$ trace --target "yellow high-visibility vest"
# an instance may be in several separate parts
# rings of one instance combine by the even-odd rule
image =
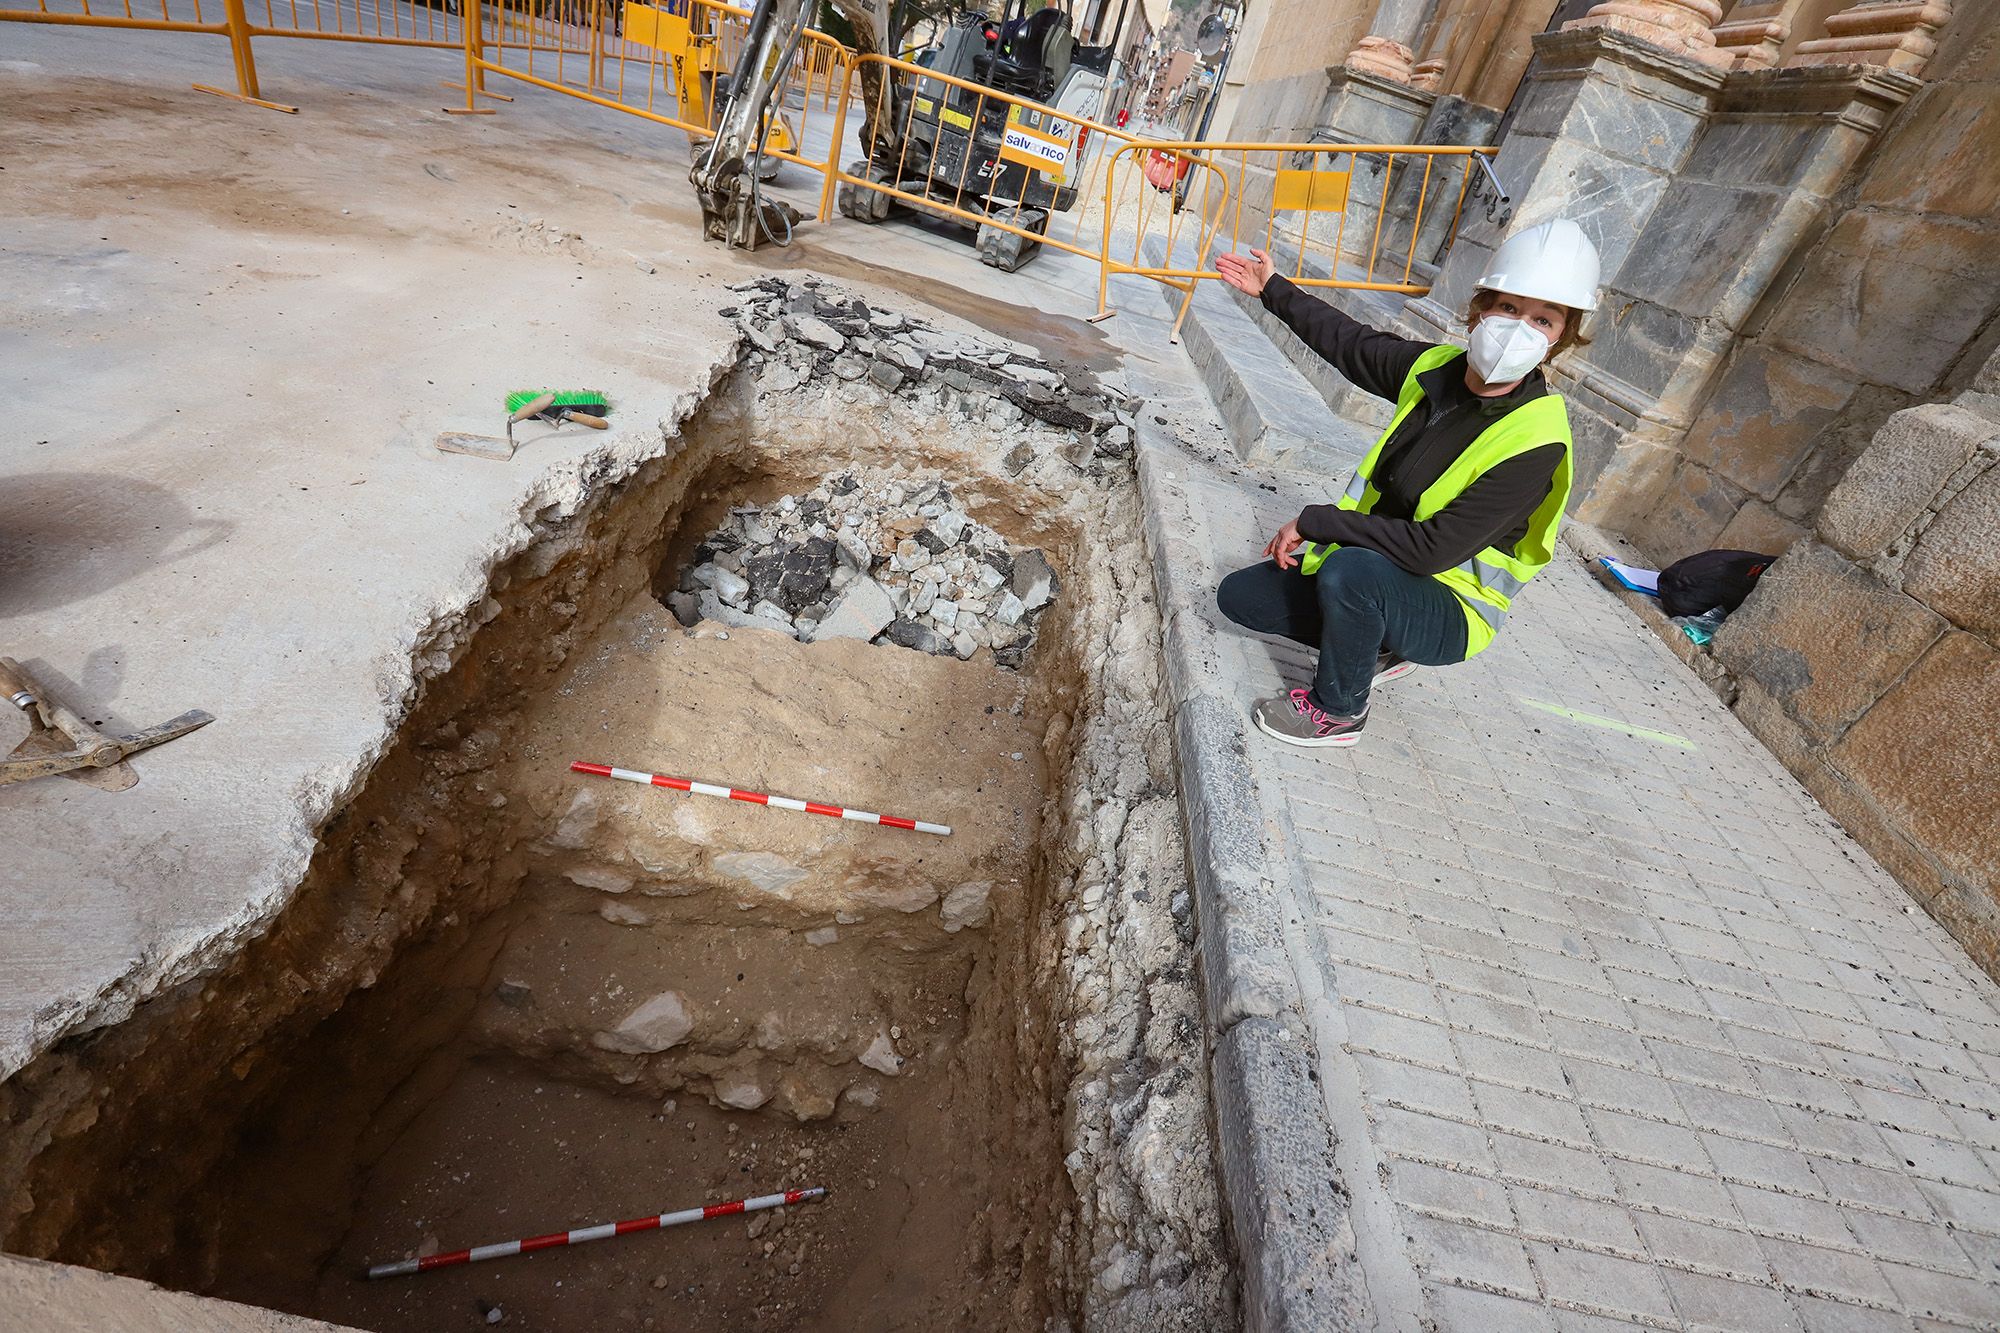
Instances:
[[[1563,398],[1550,392],[1512,410],[1476,437],[1419,499],[1412,517],[1422,523],[1451,503],[1485,472],[1508,459],[1555,442],[1563,444],[1563,454],[1546,497],[1530,519],[1526,533],[1510,551],[1489,546],[1458,566],[1433,575],[1458,597],[1468,621],[1467,658],[1491,644],[1519,590],[1553,558],[1555,539],[1572,484],[1572,437]],[[1399,390],[1397,410],[1389,426],[1361,462],[1336,507],[1362,513],[1370,513],[1380,496],[1370,482],[1382,448],[1424,395],[1418,376],[1456,358],[1462,349],[1442,344],[1421,354]],[[1300,566],[1304,574],[1315,574],[1337,543],[1308,545]]]

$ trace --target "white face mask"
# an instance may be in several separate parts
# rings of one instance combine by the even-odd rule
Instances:
[[[1546,358],[1551,348],[1551,340],[1520,318],[1489,315],[1480,320],[1469,337],[1468,356],[1474,372],[1487,384],[1507,384],[1523,378]]]

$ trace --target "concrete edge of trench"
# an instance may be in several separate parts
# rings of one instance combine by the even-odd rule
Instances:
[[[1325,1016],[1318,987],[1303,984],[1293,957],[1305,918],[1288,875],[1273,874],[1248,756],[1249,717],[1228,690],[1213,626],[1201,609],[1212,593],[1215,571],[1187,534],[1198,529],[1196,517],[1172,474],[1179,451],[1168,432],[1141,414],[1136,459],[1144,525],[1162,621],[1164,662],[1197,923],[1197,950],[1224,1202],[1238,1255],[1244,1328],[1255,1330],[1323,1330],[1367,1322],[1366,1285],[1335,1153],[1337,1138],[1319,1080],[1311,1034]]]
[[[76,969],[92,975],[66,978],[26,994],[0,974],[0,1084],[71,1036],[124,1022],[146,1004],[195,979],[226,967],[248,942],[264,934],[293,903],[329,822],[364,789],[433,680],[451,668],[475,636],[494,571],[540,539],[543,521],[563,522],[583,511],[602,491],[622,485],[646,465],[674,457],[683,447],[682,431],[738,364],[746,341],[732,325],[704,340],[682,377],[633,418],[636,424],[549,449],[514,476],[504,497],[495,497],[492,520],[462,549],[463,563],[377,630],[375,664],[386,668],[379,713],[367,719],[367,732],[339,750],[316,756],[322,767],[297,779],[285,828],[263,831],[277,845],[231,913],[195,922],[119,962],[87,958]]]

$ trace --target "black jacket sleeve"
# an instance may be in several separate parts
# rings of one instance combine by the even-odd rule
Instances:
[[[1416,359],[1433,345],[1384,333],[1360,322],[1310,294],[1282,276],[1274,275],[1265,285],[1260,299],[1265,308],[1285,323],[1314,352],[1334,366],[1345,378],[1367,392],[1393,402]]]
[[[1343,510],[1333,505],[1306,506],[1298,518],[1299,535],[1310,542],[1359,546],[1379,551],[1409,573],[1427,577],[1457,566],[1515,530],[1522,529],[1545,498],[1564,450],[1561,444],[1549,444],[1516,456],[1490,468],[1446,507],[1422,522]]]

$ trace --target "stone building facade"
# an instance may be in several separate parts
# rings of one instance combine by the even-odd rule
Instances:
[[[1441,341],[1463,333],[1456,319],[1493,250],[1512,232],[1559,214],[1579,219],[1604,257],[1604,303],[1554,377],[1570,402],[1579,453],[1574,515],[1629,540],[1658,563],[1719,545],[1786,554],[1716,647],[1741,684],[1739,710],[1850,827],[2000,976],[2000,746],[1964,712],[2000,703],[2000,472],[1992,472],[1996,348],[2000,350],[2000,7],[1975,0],[1328,0],[1267,19],[1229,137],[1300,142],[1497,144],[1493,168],[1507,198],[1475,179],[1454,240],[1435,209],[1418,229],[1409,179],[1381,179],[1388,164],[1357,156],[1349,213],[1381,207],[1431,293],[1416,298],[1343,290],[1331,299],[1374,324]],[[1314,231],[1279,218],[1277,226],[1321,276],[1354,257],[1315,247]],[[1244,194],[1262,232],[1269,184],[1250,180]]]

